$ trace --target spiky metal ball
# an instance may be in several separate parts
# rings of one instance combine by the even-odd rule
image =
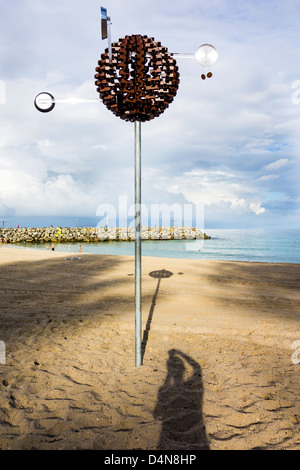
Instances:
[[[162,47],[160,43],[146,36],[131,35],[112,44],[112,60],[109,59],[109,52],[107,48],[102,55],[96,68],[95,81],[96,87],[102,101],[114,114],[124,120],[133,122],[138,121],[142,122],[149,121],[163,113],[173,100],[177,92],[179,84],[179,74],[175,59],[171,56],[166,47]]]

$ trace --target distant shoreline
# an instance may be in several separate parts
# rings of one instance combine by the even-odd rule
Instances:
[[[17,251],[21,253],[21,257],[27,254],[30,257],[32,253],[37,253],[37,256],[46,257],[45,259],[49,259],[46,253],[51,253],[51,256],[58,259],[63,258],[66,260],[79,260],[87,256],[89,257],[119,259],[134,259],[134,254],[103,253],[87,252],[78,253],[78,250],[74,251],[55,251],[57,250],[51,251],[50,247],[46,250],[38,249],[34,247],[27,247],[13,244],[9,244],[4,247],[12,252]],[[300,263],[282,262],[238,260],[229,259],[231,260],[205,258],[195,259],[188,258],[166,257],[162,255],[154,256],[156,255],[142,255],[143,260],[153,260],[153,262],[162,261],[184,262],[185,261],[192,264],[202,263],[223,264],[233,265],[238,264],[243,265],[274,266],[300,266]],[[5,246],[0,244],[0,248]]]
[[[209,231],[210,239],[194,239],[194,232],[189,236],[183,239],[182,235],[173,237],[169,227],[169,234],[161,229],[159,235],[154,239],[149,238],[148,229],[142,233],[142,250],[143,257],[158,257],[180,259],[211,259],[227,261],[239,261],[300,264],[300,231],[279,230],[268,232],[261,230],[230,230],[222,229]],[[74,229],[74,236],[64,241],[65,229],[59,229],[62,233],[57,233],[57,237],[53,238],[54,241],[35,239],[21,241],[16,237],[12,243],[1,243],[0,247],[8,246],[22,248],[32,248],[40,250],[53,248],[57,251],[93,253],[104,255],[134,255],[134,228],[129,229],[132,236],[128,237],[128,229],[126,229],[126,237],[122,240],[118,229],[110,241],[109,231],[102,227],[103,239],[99,239],[97,231],[97,238],[93,240],[82,235],[79,240],[80,229]],[[91,235],[95,229],[86,229]],[[11,229],[5,229],[6,236]],[[49,227],[55,232],[57,228]],[[114,236],[118,233],[118,239]],[[50,230],[46,228],[40,230]],[[15,235],[19,233],[15,231]]]

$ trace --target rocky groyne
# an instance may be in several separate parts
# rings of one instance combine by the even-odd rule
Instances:
[[[113,241],[133,241],[135,238],[135,228],[75,228],[47,227],[45,228],[4,228],[0,229],[0,235],[1,243],[8,243],[12,244],[19,243],[51,243],[55,242],[60,243],[89,243]],[[174,240],[178,239],[185,240],[206,239],[211,238],[197,229],[192,227],[144,227],[141,232],[142,240]]]

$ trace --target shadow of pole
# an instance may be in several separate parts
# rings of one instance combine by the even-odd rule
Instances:
[[[143,335],[142,344],[142,363],[144,357],[148,340],[152,320],[157,297],[159,290],[161,279],[170,277],[174,274],[173,273],[164,269],[161,270],[153,271],[148,275],[158,280],[157,286],[153,297],[146,325]]]
[[[155,293],[153,297],[149,313],[148,318],[145,329],[143,334],[142,345],[142,362],[144,357],[149,334],[154,310],[156,304],[156,300],[158,293],[160,285],[160,280],[159,278]]]

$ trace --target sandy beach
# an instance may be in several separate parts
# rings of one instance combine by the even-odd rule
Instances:
[[[134,258],[19,249],[3,245],[0,249],[0,289],[1,293],[0,336],[6,347],[6,363],[0,366],[0,449],[47,449],[195,450],[300,449],[300,366],[293,343],[300,339],[300,265],[143,258],[142,269],[143,297],[143,366],[135,368],[134,333]]]

